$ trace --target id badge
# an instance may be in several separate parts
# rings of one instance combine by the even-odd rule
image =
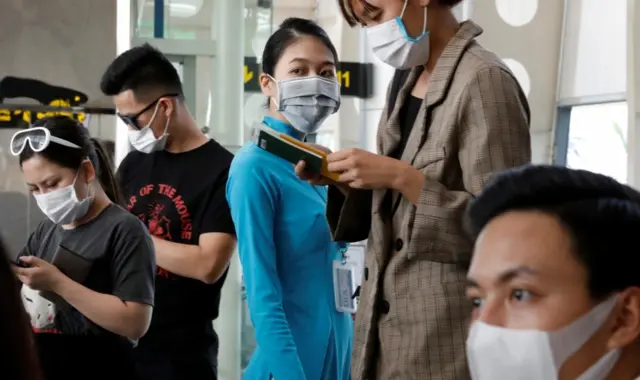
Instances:
[[[355,313],[357,309],[357,299],[355,296],[356,288],[357,288],[355,280],[355,265],[350,262],[344,262],[336,259],[333,263],[333,275],[334,291],[336,310],[340,312],[351,313]]]

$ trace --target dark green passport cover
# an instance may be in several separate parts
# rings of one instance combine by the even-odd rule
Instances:
[[[316,173],[321,173],[323,161],[322,157],[314,153],[305,150],[285,140],[274,134],[268,132],[264,130],[260,130],[258,134],[257,142],[256,142],[259,147],[296,165],[300,161],[305,161],[307,170]]]

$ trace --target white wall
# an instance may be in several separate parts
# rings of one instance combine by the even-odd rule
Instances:
[[[558,76],[558,64],[560,56],[564,2],[560,0],[511,0],[479,1],[465,0],[470,8],[467,15],[484,29],[484,33],[479,38],[479,42],[485,47],[494,51],[508,63],[528,95],[532,118],[531,132],[533,161],[539,163],[549,163],[552,159],[553,150],[552,139],[555,120],[556,99]]]
[[[50,83],[72,88],[89,95],[89,105],[111,107],[111,101],[99,92],[99,83],[101,75],[116,53],[116,9],[114,1],[24,0],[3,0],[0,12],[0,77],[8,75],[38,79]]]

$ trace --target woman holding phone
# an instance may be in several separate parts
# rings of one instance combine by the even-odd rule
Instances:
[[[86,128],[71,118],[56,116],[41,119],[31,128],[15,133],[10,143],[11,153],[18,157],[25,180],[39,207],[49,219],[40,223],[15,262],[13,270],[22,284],[23,303],[30,317],[45,378],[130,378],[132,371],[128,360],[129,350],[148,328],[153,306],[155,262],[152,242],[146,229],[137,218],[118,206],[121,202],[110,163],[99,143],[90,138]]]

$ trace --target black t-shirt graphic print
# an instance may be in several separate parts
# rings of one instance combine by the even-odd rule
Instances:
[[[191,151],[176,154],[164,151],[149,153],[132,152],[123,160],[118,171],[118,178],[125,195],[125,207],[148,227],[150,233],[158,238],[181,244],[198,244],[200,235],[213,232],[235,234],[234,228],[225,196],[225,188],[230,164],[233,157],[231,153],[211,139],[205,144]],[[221,290],[226,274],[214,284],[208,285],[200,281],[179,276],[157,266],[155,307],[150,329],[140,342],[140,348],[149,347],[166,353],[198,350],[217,353],[217,338],[210,322],[218,316]]]
[[[187,244],[197,244],[197,239],[193,240],[193,220],[189,209],[183,197],[176,188],[168,184],[155,183],[143,184],[137,191],[137,194],[132,194],[127,197],[126,208],[140,219],[148,228],[151,235],[169,241]],[[159,266],[158,268],[157,275],[162,277],[169,278],[174,275]],[[139,201],[143,207],[138,206]]]

